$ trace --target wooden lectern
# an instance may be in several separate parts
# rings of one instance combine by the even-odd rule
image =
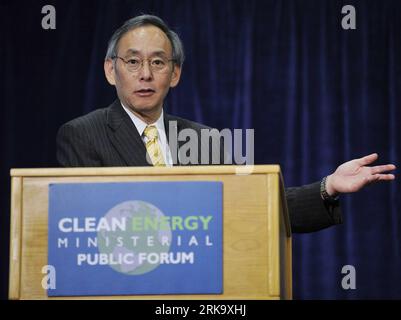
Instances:
[[[292,299],[292,289],[291,233],[281,172],[279,165],[260,165],[249,167],[227,166],[187,166],[167,168],[143,167],[32,169],[11,169],[11,211],[10,274],[9,299],[48,299],[46,291],[41,284],[43,276],[42,267],[47,265],[48,213],[48,187],[50,183],[106,182],[151,181],[223,181],[223,294],[213,295],[160,295],[89,297],[90,298],[133,299]]]

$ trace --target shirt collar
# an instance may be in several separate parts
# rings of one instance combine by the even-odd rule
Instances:
[[[121,101],[121,104],[123,108],[127,113],[133,122],[140,136],[142,136],[144,131],[148,124],[136,116],[134,113],[124,106],[124,105]],[[155,125],[159,132],[161,131],[165,132],[164,121],[164,117],[163,108],[160,116],[157,121],[149,125]]]

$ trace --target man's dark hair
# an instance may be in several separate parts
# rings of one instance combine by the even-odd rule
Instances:
[[[172,46],[172,58],[175,64],[182,68],[182,66],[185,58],[183,46],[182,42],[178,35],[168,27],[168,25],[160,18],[156,16],[152,15],[142,15],[134,17],[128,20],[119,28],[115,31],[109,41],[106,55],[105,59],[112,59],[117,56],[118,46],[119,41],[123,35],[132,30],[142,26],[152,25],[157,27],[163,31],[169,39]]]

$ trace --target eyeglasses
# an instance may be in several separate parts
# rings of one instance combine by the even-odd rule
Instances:
[[[143,66],[145,61],[148,61],[149,68],[150,68],[152,72],[161,73],[165,73],[169,71],[169,62],[174,61],[176,60],[174,59],[169,59],[160,57],[156,57],[149,59],[143,59],[135,57],[134,57],[127,59],[127,60],[119,56],[113,56],[112,59],[119,59],[123,61],[128,71],[134,73],[134,72],[138,72]]]

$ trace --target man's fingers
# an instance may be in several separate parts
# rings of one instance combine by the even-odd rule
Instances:
[[[391,171],[396,169],[396,166],[392,164],[386,164],[388,165],[384,165],[376,166],[371,168],[371,174],[376,174],[388,171]]]
[[[372,176],[371,182],[378,181],[390,181],[395,179],[395,175],[391,174],[376,174]]]
[[[373,154],[368,155],[364,157],[358,159],[358,163],[362,166],[365,166],[373,162],[378,159],[378,155],[377,153],[373,153]]]

